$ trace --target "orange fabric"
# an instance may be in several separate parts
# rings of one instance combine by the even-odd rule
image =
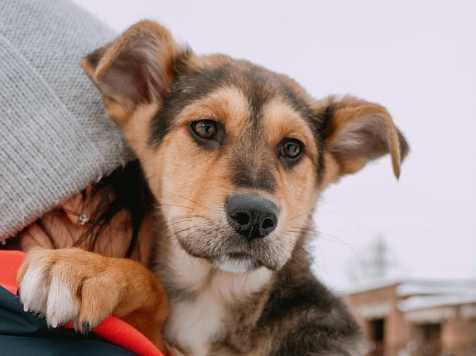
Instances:
[[[0,251],[0,283],[3,287],[11,292],[11,293],[16,294],[17,292],[16,278],[17,272],[23,261],[25,256],[25,253],[18,251]]]
[[[110,342],[126,349],[139,356],[163,356],[163,354],[143,335],[137,330],[123,321],[113,316],[111,316],[106,319],[98,326],[93,331],[95,334]],[[0,251],[0,285],[14,294],[17,292],[16,277],[17,272],[24,259],[25,253],[18,251]],[[72,328],[72,324],[68,324],[63,327]]]

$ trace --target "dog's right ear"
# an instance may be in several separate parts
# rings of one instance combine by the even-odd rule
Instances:
[[[153,21],[141,21],[128,29],[119,37],[109,44],[93,52],[81,60],[81,66],[96,85],[102,94],[108,115],[120,125],[139,105],[154,103],[160,104],[163,98],[169,93],[178,61],[183,61],[189,52],[177,44],[167,30]]]

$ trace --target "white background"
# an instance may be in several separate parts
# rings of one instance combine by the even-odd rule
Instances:
[[[239,58],[244,58],[293,77],[318,99],[331,94],[350,94],[385,105],[410,142],[411,153],[404,164],[400,181],[393,178],[389,157],[382,159],[355,175],[346,178],[326,192],[315,215],[317,227],[323,234],[313,249],[319,276],[331,286],[340,289],[349,287],[348,269],[356,255],[362,255],[368,243],[378,233],[384,233],[396,263],[394,274],[417,277],[446,278],[476,278],[476,2],[459,0],[447,1],[350,1],[271,1],[242,0],[238,1],[74,0],[119,32],[143,18],[155,19],[168,27],[179,41],[186,42],[198,53],[221,52]]]

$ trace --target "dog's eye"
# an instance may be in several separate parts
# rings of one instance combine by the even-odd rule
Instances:
[[[298,140],[287,138],[289,139],[284,139],[281,144],[280,153],[281,156],[291,161],[295,161],[299,159],[301,157],[303,150],[303,143]]]
[[[201,147],[206,150],[213,150],[219,147],[224,141],[226,137],[225,127],[219,121],[207,120],[198,120],[193,122],[189,126],[189,131],[192,137],[196,142]]]
[[[196,121],[191,124],[192,132],[200,138],[206,140],[210,140],[215,138],[217,129],[217,125],[215,121],[209,120],[199,120],[201,121]]]

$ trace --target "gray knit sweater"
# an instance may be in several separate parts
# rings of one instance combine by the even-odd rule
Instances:
[[[79,67],[80,58],[111,40],[114,34],[91,15],[66,0],[0,0],[0,241],[16,232],[87,186],[109,173],[132,157],[118,129],[106,118],[99,93]]]

